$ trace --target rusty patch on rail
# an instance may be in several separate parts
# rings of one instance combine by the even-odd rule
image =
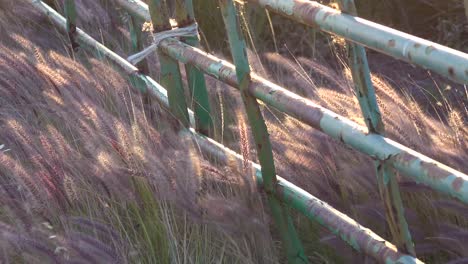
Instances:
[[[322,20],[325,21],[332,13],[331,12],[327,12],[327,14],[326,12]]]
[[[431,45],[432,46],[428,46],[425,50],[426,55],[430,55],[432,52],[436,50],[436,48]]]
[[[455,71],[453,67],[449,67],[448,70],[449,76],[451,77],[455,77]]]
[[[407,153],[401,153],[396,155],[388,157],[388,159],[393,159],[406,165],[408,165],[414,160],[414,156],[411,155]]]
[[[356,221],[349,222],[339,216],[339,215],[332,212],[333,209],[330,206],[330,210],[327,209],[328,205],[321,201],[308,200],[310,201],[306,201],[306,210],[319,222],[336,235],[345,241],[355,249],[360,252],[366,253],[383,262],[389,261],[392,263],[396,263],[401,258],[406,255],[398,251],[394,245],[375,235],[372,231],[367,228],[360,226]]]
[[[388,46],[392,48],[396,46],[396,41],[394,39],[390,39],[388,42]]]
[[[455,191],[460,191],[462,187],[464,182],[462,178],[458,177],[452,182],[452,186]]]
[[[228,66],[223,64],[223,65],[220,69],[219,74],[221,78],[222,79],[229,85],[235,87],[239,87],[239,84],[236,73],[234,68]]]
[[[427,172],[427,176],[432,179],[436,179],[439,180],[444,179],[450,176],[451,174],[441,169],[437,164],[433,163],[425,162],[421,162],[421,167]]]
[[[317,3],[306,1],[297,1],[294,6],[293,9],[293,13],[297,15],[301,20],[303,23],[315,26],[317,26],[316,20],[316,16],[317,14],[321,9],[321,8]],[[327,12],[326,16],[330,15]]]
[[[419,161],[420,163],[421,169],[423,169],[428,177],[433,180],[441,180],[446,178],[450,176],[452,174],[448,172],[439,167],[436,163],[432,162],[427,162],[421,161],[416,157],[408,153],[401,153],[392,158],[396,161],[404,165],[405,166],[410,166],[412,162]]]
[[[412,57],[411,52],[408,52],[407,57],[410,62],[412,62]]]

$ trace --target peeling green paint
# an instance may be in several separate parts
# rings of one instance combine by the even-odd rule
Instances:
[[[168,89],[169,107],[171,111],[177,118],[180,122],[182,126],[187,127],[190,125],[188,112],[187,111],[187,104],[182,79],[178,61],[177,61],[158,50],[159,59],[161,65],[160,69],[161,75],[161,84]],[[153,32],[155,33],[171,29],[171,25],[169,21],[169,12],[163,0],[150,0],[148,6],[153,25]]]
[[[129,15],[129,19],[128,23],[129,27],[131,43],[131,52],[134,53],[140,52],[143,48],[143,41],[142,37],[143,37],[141,26],[142,27],[141,23],[138,18],[132,15]],[[146,59],[144,59],[136,65],[140,72],[145,74],[149,74],[149,72],[148,63]]]
[[[186,64],[185,66],[187,78],[187,81],[192,100],[192,109],[194,109],[196,122],[196,127],[197,131],[205,135],[210,136],[213,132],[213,121],[211,115],[211,107],[209,103],[209,99],[204,74],[191,64]],[[175,17],[179,27],[184,27],[191,24],[196,23],[194,15],[194,12],[192,0],[176,0],[176,17]],[[183,42],[191,46],[198,47],[199,45],[199,36],[194,36],[190,37],[180,38]]]
[[[371,79],[371,75],[364,47],[352,42],[347,41],[348,60],[351,70],[355,93],[357,98],[366,124],[369,132],[378,134],[385,135],[385,130],[374,89]],[[404,214],[404,207],[402,202],[396,175],[393,170],[388,161],[375,161],[376,173],[378,182],[379,192],[384,202],[386,213],[386,220],[394,238],[393,242],[398,246],[403,248],[412,255],[416,256],[415,250]],[[354,0],[339,0],[338,3],[342,12],[355,16],[357,16],[357,12]]]
[[[324,202],[289,182],[279,176],[276,176],[277,180],[276,188],[278,197],[285,203],[302,213],[311,220],[317,222],[325,227],[331,232],[341,238],[353,248],[370,256],[382,263],[400,264],[423,263],[423,262],[412,256],[404,254],[398,251],[396,247],[368,229]],[[216,157],[216,160],[222,164],[228,165],[234,163],[241,168],[244,161],[242,155],[238,154],[215,141],[195,133],[193,129],[189,131],[182,131],[183,134],[193,137],[197,144],[205,155],[211,157]],[[258,185],[262,188],[264,179],[262,174],[260,165],[249,161]]]
[[[247,56],[245,41],[243,37],[236,9],[232,0],[219,0],[220,6],[227,32],[231,51],[236,67],[236,75],[241,95],[255,142],[258,158],[260,162],[264,189],[266,193],[269,206],[275,223],[279,230],[282,239],[285,245],[288,263],[308,263],[302,244],[294,227],[293,222],[288,212],[288,208],[281,203],[278,199],[275,188],[277,181],[272,149],[267,128],[257,101],[255,97],[251,95],[248,89],[251,83],[250,67]]]
[[[468,192],[463,188],[459,190],[454,189],[449,183],[441,181],[434,181],[428,178],[427,172],[416,166],[412,166],[406,161],[409,157],[416,160],[426,160],[436,164],[440,168],[440,172],[434,172],[442,176],[447,175],[455,175],[464,181],[464,185],[468,183],[468,176],[460,172],[439,163],[390,139],[377,134],[369,134],[367,129],[346,118],[339,115],[281,87],[252,73],[252,83],[249,89],[256,98],[273,107],[329,135],[335,139],[343,142],[349,146],[378,160],[392,159],[393,166],[400,172],[418,182],[468,203]],[[202,51],[183,44],[175,40],[165,40],[161,45],[161,49],[175,59],[184,59],[188,58],[201,70],[238,89],[239,85],[235,77],[235,67],[228,62],[219,59]],[[218,74],[221,70],[225,74]]]
[[[222,69],[223,65],[220,61],[220,63],[216,63],[210,64],[207,70],[212,74],[210,75],[216,78],[216,79],[220,79],[220,76],[219,72],[221,72],[221,67]]]
[[[462,84],[468,84],[468,75],[464,74],[468,71],[468,54],[396,30],[361,18],[346,14],[315,1],[295,0],[244,0],[247,2],[256,3],[272,12],[285,16],[293,20],[315,28],[319,28],[324,31],[344,37],[351,41],[362,45],[401,60],[407,61],[438,73]],[[293,6],[291,14],[291,4]]]

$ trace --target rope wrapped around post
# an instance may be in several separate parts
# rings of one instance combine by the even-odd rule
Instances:
[[[161,41],[168,38],[183,37],[198,37],[198,26],[197,22],[192,24],[185,27],[176,28],[169,30],[158,32],[153,35],[153,43],[142,51],[128,57],[127,60],[134,65],[138,64],[138,63],[157,50],[159,45]]]

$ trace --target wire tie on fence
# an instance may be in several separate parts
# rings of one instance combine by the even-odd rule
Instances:
[[[156,51],[161,41],[168,38],[179,37],[198,37],[198,23],[194,23],[188,26],[159,32],[153,35],[153,43],[142,51],[131,56],[126,59],[132,64],[135,65],[144,59],[149,55]]]

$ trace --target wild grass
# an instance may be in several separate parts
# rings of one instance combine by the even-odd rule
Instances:
[[[190,139],[179,136],[174,128],[176,121],[168,111],[132,89],[131,84],[106,62],[90,56],[83,50],[74,55],[68,50],[66,38],[55,30],[46,19],[21,1],[0,0],[0,35],[7,37],[0,39],[0,180],[0,245],[2,262],[143,263],[282,263],[281,244],[263,201],[264,195],[256,189],[246,164],[241,168],[218,166],[215,161],[203,157]],[[386,229],[383,205],[379,198],[372,159],[275,110],[264,106],[263,110],[271,136],[278,174],[349,215],[389,240],[390,232]],[[457,169],[467,172],[466,100],[456,96],[462,87],[433,76],[429,79],[427,72],[413,70],[415,74],[403,80],[395,77],[392,65],[411,70],[407,64],[382,65],[388,61],[371,55],[371,66],[381,67],[372,76],[389,137]],[[277,30],[275,40],[279,52],[265,52],[257,43],[271,33],[266,26],[267,33],[250,32],[256,52],[248,52],[253,68],[291,90],[359,123],[364,124],[351,85],[350,73],[344,62],[345,54],[342,46],[326,38],[312,45],[303,37],[293,45],[287,43],[294,39]],[[467,210],[464,205],[411,182],[400,174],[399,179],[407,217],[419,257],[427,262],[436,263],[466,258]],[[213,114],[217,128],[215,138],[250,159],[256,160],[254,146],[238,92],[208,77]],[[79,25],[123,56],[128,54],[128,34],[122,12],[106,1],[78,1]],[[358,254],[317,224],[295,215],[295,220],[310,261],[316,263],[373,263],[364,256]],[[223,54],[225,39],[214,35],[225,30],[218,23],[211,35],[204,31],[211,50]],[[156,58],[149,58],[151,73],[157,80],[159,69]],[[258,12],[246,9],[245,30],[254,28],[247,12]],[[312,48],[317,49],[315,59],[305,55]],[[199,16],[199,22],[210,21],[208,16]],[[449,83],[452,90],[446,91],[442,83]],[[273,27],[280,21],[273,18]],[[301,27],[295,34],[306,31]],[[210,37],[220,42],[210,42]]]
[[[253,209],[260,199],[257,193],[245,193],[237,182],[244,177],[234,170],[227,172],[212,165],[198,157],[197,149],[188,139],[182,140],[172,128],[175,121],[169,113],[155,104],[147,105],[139,94],[134,92],[127,80],[105,62],[80,54],[77,58],[85,57],[88,68],[69,57],[57,33],[46,21],[22,3],[15,3],[14,10],[30,16],[33,20],[16,18],[13,13],[5,13],[2,34],[9,37],[2,40],[1,56],[1,141],[4,146],[1,156],[1,187],[2,254],[5,262],[22,261],[101,263],[135,262],[152,263],[186,263],[239,262],[244,263],[275,262],[276,255],[264,253],[276,251],[267,229],[266,214]],[[32,23],[36,23],[37,32],[31,33],[27,27]]]

